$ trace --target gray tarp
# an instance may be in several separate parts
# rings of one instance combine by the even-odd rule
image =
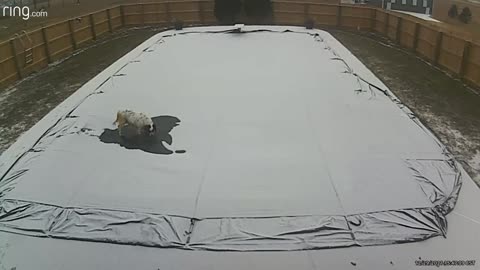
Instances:
[[[0,158],[0,231],[31,236],[195,250],[267,251],[378,245],[418,241],[447,234],[447,215],[455,206],[463,178],[471,181],[443,146],[396,97],[331,36],[322,31],[308,31],[300,28],[253,27],[240,34],[220,28],[198,28],[180,32],[160,33],[108,69],[53,111]],[[159,129],[153,141],[121,141],[112,123],[118,109],[132,109],[152,116]]]

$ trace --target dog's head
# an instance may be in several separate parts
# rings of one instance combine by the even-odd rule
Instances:
[[[156,131],[156,127],[155,124],[149,124],[151,125],[147,125],[143,127],[144,130],[144,134],[147,134],[148,136],[152,136],[154,135]]]

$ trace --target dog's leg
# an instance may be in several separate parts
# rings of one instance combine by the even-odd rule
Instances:
[[[126,124],[126,120],[120,112],[118,113],[117,114],[117,118],[116,122],[118,126],[117,127],[120,137],[121,135],[122,137],[123,133],[122,131]]]
[[[122,121],[120,121],[118,125],[118,131],[120,136],[123,136],[123,132],[122,132],[124,127],[126,126],[126,123]]]
[[[118,123],[119,123],[121,117],[120,116],[120,112],[117,112],[116,120],[112,123],[115,125]]]

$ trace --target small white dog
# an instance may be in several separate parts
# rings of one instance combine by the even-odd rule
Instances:
[[[135,128],[137,132],[137,135],[144,135],[153,136],[156,131],[156,127],[151,118],[146,115],[147,114],[141,113],[137,113],[130,110],[123,110],[117,112],[117,118],[113,124],[117,124],[118,126],[119,135],[122,136],[122,130],[125,126],[129,126]]]

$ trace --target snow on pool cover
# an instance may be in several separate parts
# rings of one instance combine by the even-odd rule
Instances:
[[[159,33],[96,77],[49,114],[0,157],[0,231],[24,235],[158,247],[236,251],[293,250],[388,244],[417,241],[447,234],[447,214],[454,208],[463,179],[469,179],[445,148],[387,88],[332,36],[323,31],[289,27],[251,27],[239,33],[230,27],[193,28]],[[151,115],[158,128],[154,138],[129,142],[120,139],[112,123],[119,109],[130,109]]]

